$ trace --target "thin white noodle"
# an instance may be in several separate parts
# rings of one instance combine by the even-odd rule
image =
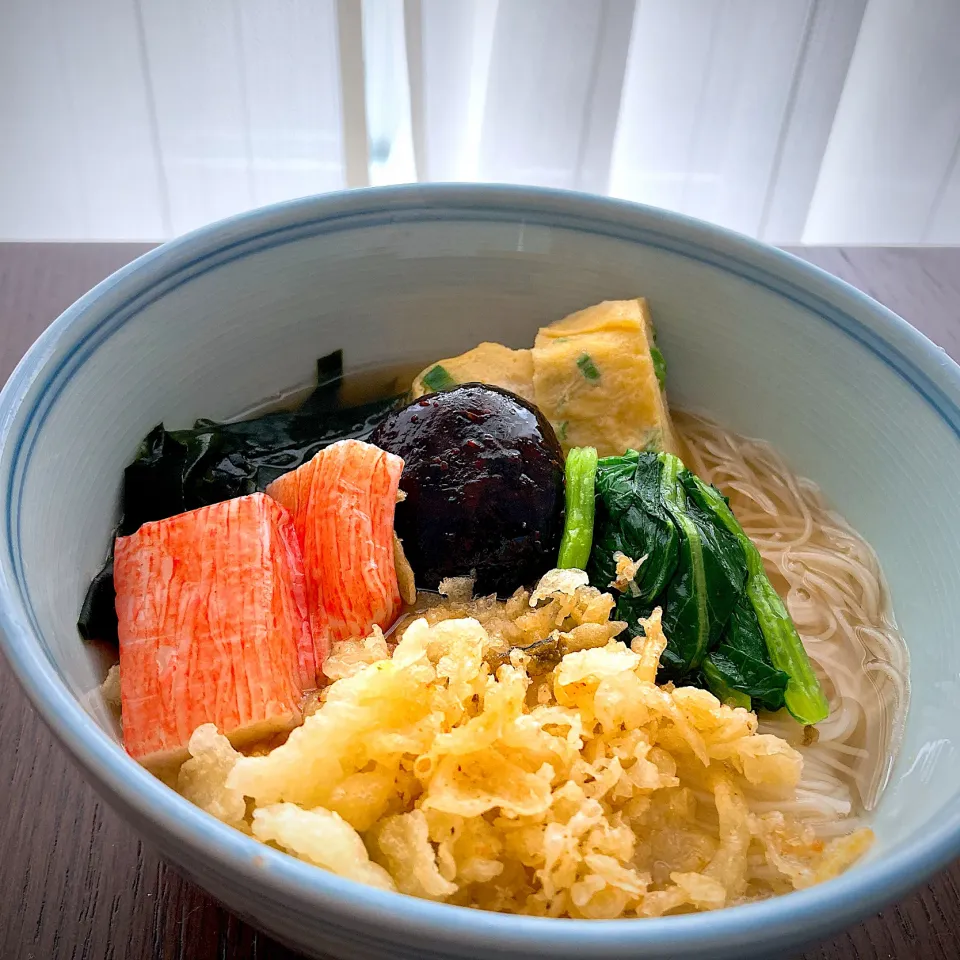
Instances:
[[[818,742],[803,747],[803,729],[785,713],[761,717],[761,729],[782,736],[804,752],[804,773],[795,801],[755,800],[751,807],[758,813],[768,809],[829,820],[841,817],[846,831],[854,818],[875,807],[886,784],[900,743],[909,699],[909,653],[889,608],[886,586],[874,551],[826,503],[815,483],[795,476],[768,443],[743,438],[698,415],[680,411],[675,420],[687,448],[687,462],[701,477],[726,493],[741,524],[760,550],[772,581],[784,597],[830,702],[830,717],[818,726]]]
[[[861,748],[852,746],[848,744],[836,741],[830,741],[817,745],[822,749],[847,755],[859,759],[866,756],[866,751]]]

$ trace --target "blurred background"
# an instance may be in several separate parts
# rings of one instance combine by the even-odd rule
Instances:
[[[699,216],[774,243],[861,244],[960,244],[960,0],[0,0],[0,240],[160,240],[264,203],[342,188],[425,180],[514,182],[606,193]]]

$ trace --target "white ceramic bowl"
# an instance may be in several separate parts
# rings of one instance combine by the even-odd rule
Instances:
[[[36,343],[4,389],[0,403],[0,603],[4,651],[31,700],[100,793],[171,860],[243,917],[305,951],[359,958],[676,958],[777,956],[872,913],[960,853],[960,758],[955,741],[960,724],[957,625],[960,621],[960,369],[903,321],[854,289],[781,252],[687,218],[619,202],[540,190],[450,185],[353,192],[274,206],[210,226],[151,252],[102,283],[63,314]],[[315,356],[343,346],[349,367],[449,356],[485,338],[525,346],[538,326],[599,300],[649,297],[666,357],[673,403],[705,408],[738,432],[771,439],[797,470],[813,478],[879,552],[912,654],[913,704],[892,782],[874,821],[879,843],[865,861],[835,881],[767,902],[696,916],[596,923],[501,916],[407,898],[354,884],[270,849],[220,824],[166,788],[125,755],[97,692],[99,665],[74,628],[81,597],[104,555],[115,516],[121,473],[143,435],[158,421],[184,426],[198,416],[227,417],[286,387],[310,381]]]

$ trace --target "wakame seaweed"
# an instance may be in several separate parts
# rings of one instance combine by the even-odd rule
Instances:
[[[204,419],[197,420],[192,429],[169,431],[160,423],[143,439],[135,459],[124,469],[121,518],[116,535],[131,535],[144,523],[265,489],[272,480],[310,460],[318,451],[342,439],[364,439],[402,398],[395,396],[351,407],[342,407],[340,397],[343,375],[342,351],[337,350],[317,361],[318,385],[297,410],[272,412],[240,422],[222,423]],[[88,588],[77,626],[83,638],[117,642],[117,629],[112,554]]]
[[[751,569],[740,535],[715,510],[719,492],[705,498],[703,488],[677,457],[664,453],[630,452],[623,456],[600,459],[596,480],[597,498],[593,547],[589,569],[592,584],[608,590],[616,576],[616,552],[621,552],[633,559],[645,558],[633,582],[618,597],[616,617],[627,622],[630,635],[642,634],[641,621],[660,605],[668,644],[661,659],[663,678],[705,685],[723,699],[742,705],[751,700],[754,706],[775,710],[783,706],[788,674],[774,666],[748,587],[756,572]]]

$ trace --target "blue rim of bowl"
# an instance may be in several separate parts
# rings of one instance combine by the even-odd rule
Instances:
[[[660,951],[744,946],[776,941],[797,943],[860,918],[904,893],[960,854],[960,799],[950,803],[924,838],[817,887],[756,903],[704,914],[652,919],[596,922],[497,915],[393,894],[356,884],[266,847],[208,816],[140,768],[90,717],[60,679],[36,623],[18,557],[14,492],[42,421],[61,388],[90,352],[145,304],[203,272],[244,256],[319,233],[423,221],[485,220],[525,228],[565,229],[658,247],[719,268],[798,303],[861,344],[922,396],[956,436],[960,437],[960,367],[909,324],[856,289],[789,254],[713,225],[655,208],[567,191],[505,186],[436,184],[392,187],[323,195],[273,205],[209,225],[151,251],[103,281],[55,320],[23,358],[0,395],[0,451],[3,516],[0,520],[6,556],[0,557],[0,642],[12,669],[45,722],[104,792],[140,820],[151,821],[202,863],[204,858],[263,890],[263,900],[338,913],[351,921],[337,930],[345,940],[377,941],[386,949],[414,935],[428,942],[519,949],[536,956],[558,951],[595,956],[651,956]],[[417,956],[440,958],[440,954],[418,948]]]

